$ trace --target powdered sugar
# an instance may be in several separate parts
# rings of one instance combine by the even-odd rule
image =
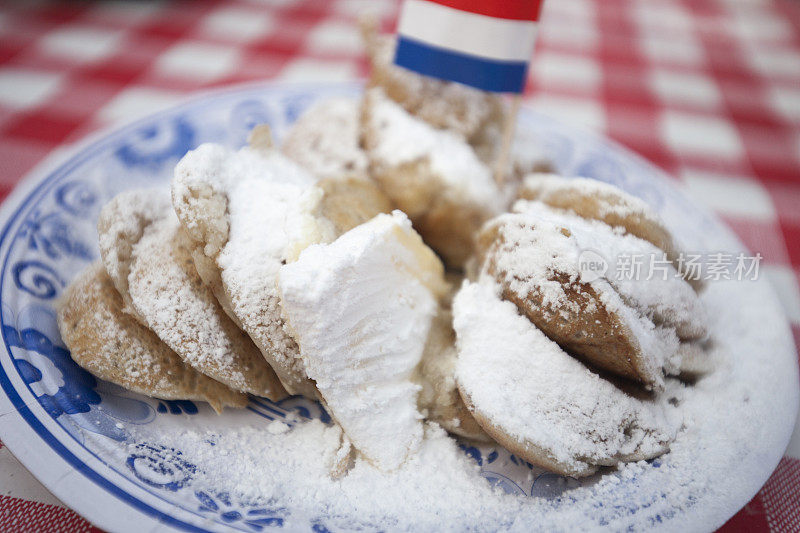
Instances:
[[[215,260],[220,270],[221,279],[235,315],[268,359],[289,393],[313,394],[313,385],[307,379],[297,355],[297,346],[284,327],[274,280],[280,265],[310,243],[330,240],[334,237],[332,224],[311,214],[323,194],[313,186],[317,179],[273,150],[241,149],[237,153],[217,145],[206,144],[187,154],[178,164],[172,186],[175,208],[185,229],[204,244],[206,254]],[[223,203],[223,208],[214,213],[206,205],[198,208],[196,199],[205,197],[212,208]]]
[[[357,99],[347,98],[337,98],[319,102],[311,107],[294,123],[284,139],[280,149],[283,153],[313,174],[321,178],[338,178],[350,174],[361,174],[366,176],[368,164],[366,155],[359,145],[360,123],[360,103]]]
[[[663,251],[646,241],[599,221],[586,219],[565,211],[551,208],[541,202],[521,200],[514,205],[514,211],[527,214],[538,220],[569,229],[581,253],[591,251],[606,259],[606,271],[594,273],[580,268],[582,280],[591,274],[602,276],[618,293],[627,305],[632,307],[649,319],[641,326],[657,334],[667,350],[665,365],[671,374],[677,372],[678,361],[671,355],[675,350],[674,329],[680,338],[697,339],[706,335],[706,312],[693,288],[682,279]],[[626,272],[626,260],[630,262],[630,272]],[[621,312],[621,306],[614,304],[617,312]],[[640,319],[633,319],[631,323],[639,323]],[[654,327],[650,327],[649,321],[655,322]],[[609,299],[603,292],[600,296]],[[627,313],[634,317],[636,313]]]
[[[183,320],[194,321],[210,320],[209,325],[196,332],[193,341],[199,344],[186,352],[191,355],[193,365],[207,366],[212,358],[221,366],[234,370],[230,344],[221,334],[222,327],[214,313],[214,309],[193,294],[191,284],[179,266],[169,258],[171,244],[180,227],[174,215],[150,225],[134,248],[134,257],[141,257],[143,262],[134,261],[134,267],[129,278],[131,296],[136,308],[145,311],[153,329],[162,333],[161,338],[170,346],[180,345],[184,341],[183,328],[177,322]],[[156,276],[152,276],[144,270],[150,265],[158,265]]]
[[[177,165],[175,171],[176,179],[173,183],[173,196],[187,194],[186,188],[193,185],[210,184],[213,188],[224,191],[229,190],[242,182],[253,180],[275,181],[302,184],[311,184],[316,180],[309,174],[294,163],[274,150],[261,150],[247,147],[234,151],[217,144],[206,143],[187,153]]]
[[[278,294],[275,283],[281,264],[296,253],[295,248],[301,249],[308,244],[332,239],[332,228],[321,229],[304,207],[314,202],[316,189],[290,182],[273,182],[262,180],[248,180],[240,183],[229,192],[230,231],[229,238],[218,259],[223,283],[243,324],[251,330],[263,330],[273,345],[272,355],[286,372],[276,370],[292,393],[298,391],[291,382],[302,381],[305,376],[302,364],[296,357],[294,342],[283,328]]]
[[[650,219],[658,219],[649,206],[642,200],[625,192],[610,184],[594,179],[578,177],[567,179],[561,176],[540,173],[530,175],[525,178],[521,187],[521,197],[527,197],[532,196],[547,203],[549,199],[557,197],[567,191],[578,189],[582,194],[597,198],[600,205],[600,214],[604,216],[612,214],[622,217],[633,215],[640,215]],[[606,200],[613,197],[613,202]]]
[[[596,465],[609,464],[632,457],[647,458],[659,455],[667,450],[679,424],[668,420],[666,413],[668,396],[663,394],[653,401],[639,401],[627,395],[589,370],[581,363],[566,353],[518,312],[513,303],[502,301],[490,277],[479,283],[466,283],[454,300],[454,324],[459,354],[456,373],[459,385],[477,411],[517,442],[531,444],[549,455],[566,470],[580,475],[593,471]]]
[[[266,426],[267,432],[273,435],[277,435],[286,433],[290,430],[290,426],[279,420],[274,420]]]
[[[620,247],[614,240],[617,236],[607,226],[594,228],[593,223],[553,211],[540,204],[520,203],[520,213],[502,215],[489,223],[489,229],[497,227],[498,241],[486,266],[501,276],[511,291],[524,300],[532,293],[541,294],[543,314],[555,314],[569,311],[573,316],[585,311],[567,295],[567,290],[581,290],[579,282],[591,288],[597,296],[597,300],[607,311],[616,314],[634,347],[641,355],[638,359],[638,370],[644,379],[660,388],[663,384],[663,369],[670,373],[677,373],[680,363],[678,353],[678,338],[673,330],[656,326],[651,320],[626,303],[606,276],[593,276],[579,268],[582,244],[602,245],[607,240],[618,250],[624,250],[625,239]],[[653,289],[646,282],[626,284],[626,288],[631,287],[631,300],[640,294],[650,302]],[[645,246],[644,241],[637,240],[632,244]],[[572,231],[573,222],[577,232]]]
[[[208,401],[218,413],[226,405],[241,407],[246,404],[246,397],[189,367],[153,333],[122,310],[122,300],[101,264],[97,262],[85,269],[69,286],[59,307],[58,318],[60,332],[75,361],[94,375],[117,384],[132,391],[165,399],[195,399]]]
[[[679,259],[682,247],[677,244],[672,232],[667,228],[659,215],[655,213],[640,199],[610,185],[586,178],[566,178],[550,174],[535,174],[528,177],[519,191],[519,197],[530,200],[538,200],[552,207],[572,212],[588,219],[599,220],[649,242],[665,252],[667,257],[696,289],[701,289],[704,284],[690,272],[691,267]]]
[[[144,228],[153,222],[170,215],[172,211],[168,195],[157,189],[133,191],[120,194],[103,207],[98,222],[98,240],[104,267],[127,306],[128,292],[127,285],[134,244],[141,238]]]
[[[580,280],[581,275],[578,265],[579,250],[573,238],[564,234],[557,225],[545,223],[541,224],[533,217],[526,217],[522,214],[504,214],[489,222],[483,231],[498,230],[498,248],[493,250],[492,260],[497,271],[512,273],[511,289],[524,296],[534,290],[541,291],[544,305],[553,309],[571,305],[561,282],[553,278],[555,273],[565,274],[571,283]]]
[[[235,420],[225,427],[223,419],[212,419],[206,427],[195,417],[160,427],[144,426],[136,430],[136,440],[157,443],[183,452],[183,457],[198,466],[190,491],[227,492],[236,500],[282,509],[285,529],[307,529],[311,523],[321,523],[330,529],[453,530],[595,530],[601,528],[616,530],[714,530],[733,512],[730,501],[746,502],[752,493],[729,479],[764,481],[779,457],[753,451],[777,448],[774,444],[787,442],[798,394],[787,374],[796,375],[796,362],[788,358],[775,359],[774,353],[792,353],[791,339],[775,298],[764,283],[721,282],[710,285],[702,298],[710,311],[712,336],[716,339],[711,355],[723,361],[719,368],[693,386],[682,389],[679,409],[685,422],[669,452],[652,463],[630,463],[579,483],[501,460],[488,462],[498,448],[491,446],[469,449],[482,455],[482,467],[468,458],[451,438],[429,426],[418,452],[396,471],[384,474],[361,458],[344,478],[332,481],[327,474],[342,439],[337,427],[314,422],[298,425],[285,433],[272,435],[264,425],[250,427]],[[494,479],[512,479],[528,496],[501,494],[480,477],[481,471]],[[787,425],[778,427],[763,423],[777,412]]]
[[[147,226],[141,239],[134,245],[132,266],[128,281],[131,302],[146,324],[169,346],[194,368],[238,391],[278,398],[284,393],[273,372],[251,340],[239,330],[224,313],[208,288],[202,284],[194,269],[190,253],[191,241],[182,233],[174,213]]]
[[[234,151],[220,145],[207,143],[187,153],[176,165],[172,188],[173,204],[182,224],[192,234],[208,221],[198,220],[198,214],[189,209],[197,200],[208,200],[210,196],[216,195],[224,201],[227,194],[243,183],[250,181],[278,182],[306,186],[313,184],[317,179],[274,150],[261,150],[247,147]],[[212,214],[218,217],[215,238],[206,244],[206,254],[212,256],[217,253],[227,237],[228,227],[226,214],[230,210],[228,205],[214,206],[217,210]],[[209,216],[213,213],[201,213],[200,216]]]
[[[294,427],[285,434],[273,435],[263,428],[243,427],[221,433],[200,429],[170,435],[162,442],[178,449],[191,450],[192,459],[205,467],[205,474],[196,489],[212,489],[229,488],[245,500],[257,499],[269,505],[291,510],[291,515],[285,517],[284,528],[291,531],[307,529],[309,522],[321,521],[330,530],[364,528],[368,530],[462,530],[479,509],[485,513],[481,523],[499,526],[511,523],[524,502],[494,489],[480,476],[478,466],[459,450],[456,443],[435,425],[426,425],[424,438],[417,453],[392,473],[382,473],[363,458],[357,458],[351,470],[342,479],[331,479],[327,472],[340,444],[336,426],[326,426],[318,421],[311,421]],[[225,453],[225,463],[219,460],[221,453]]]
[[[681,278],[673,265],[665,256],[665,252],[644,240],[596,220],[588,220],[568,212],[551,208],[542,203],[521,200],[515,204],[513,211],[528,213],[541,220],[545,220],[569,229],[581,251],[593,250],[606,259],[608,270],[602,274],[619,292],[628,304],[638,308],[655,320],[680,329],[691,339],[704,336],[706,319],[705,312],[694,289]],[[625,272],[626,260],[630,262],[631,272]]]
[[[244,307],[253,309],[266,296],[277,295],[274,282],[282,262],[291,255],[296,255],[295,248],[305,248],[308,244],[333,239],[332,228],[319,228],[317,219],[309,213],[319,195],[319,190],[288,182],[282,183],[254,180],[242,182],[229,193],[230,229],[229,240],[218,259],[224,281],[231,291],[232,297]]]
[[[278,283],[285,315],[299,345],[306,372],[314,380],[332,414],[359,451],[378,467],[385,470],[395,469],[418,448],[422,434],[421,417],[416,408],[417,387],[410,378],[420,360],[439,296],[445,290],[442,264],[411,229],[410,220],[396,210],[392,215],[380,215],[344,234],[331,244],[311,246],[302,252],[297,261],[281,267]]]
[[[372,89],[367,97],[370,104],[369,119],[373,129],[372,149],[369,155],[381,165],[396,166],[427,158],[434,173],[448,188],[449,193],[461,198],[466,202],[484,206],[491,212],[500,212],[506,201],[497,186],[488,167],[480,161],[471,147],[463,138],[447,130],[438,130],[410,114],[399,105],[390,100],[378,89]]]

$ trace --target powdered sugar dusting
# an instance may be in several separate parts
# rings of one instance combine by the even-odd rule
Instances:
[[[231,226],[229,240],[219,257],[218,262],[222,269],[223,280],[230,289],[233,299],[244,308],[255,309],[264,297],[276,295],[275,279],[282,262],[289,256],[293,244],[304,241],[306,245],[319,240],[313,236],[319,235],[316,220],[303,206],[314,203],[317,190],[292,183],[275,183],[257,180],[249,180],[241,183],[229,193],[230,222]],[[332,238],[331,230],[323,230],[324,235],[320,240],[328,240]]]
[[[350,174],[361,174],[366,176],[368,164],[366,155],[359,145],[360,125],[360,101],[352,98],[336,98],[317,103],[304,112],[302,116],[293,124],[283,141],[281,151],[288,157],[319,178],[337,178]]]
[[[707,318],[706,313],[694,289],[682,279],[663,251],[646,241],[599,221],[586,219],[565,211],[551,208],[541,202],[521,200],[515,204],[514,211],[527,214],[541,221],[568,228],[581,253],[590,250],[606,258],[607,270],[601,275],[618,292],[626,305],[634,308],[636,313],[627,313],[634,317],[633,323],[641,323],[635,316],[642,313],[646,319],[642,327],[657,334],[663,346],[658,352],[666,354],[660,364],[668,368],[668,373],[676,373],[679,362],[675,356],[676,346],[673,331],[683,338],[697,339],[705,336]],[[627,258],[632,261],[637,257],[643,264],[629,275],[619,269]],[[652,260],[653,272],[647,271]],[[622,307],[615,303],[615,307],[619,313]],[[583,277],[590,273],[581,271]],[[653,321],[653,328],[648,324]]]
[[[266,355],[289,393],[313,394],[313,386],[308,382],[297,353],[297,346],[284,327],[275,282],[280,265],[310,243],[332,240],[334,236],[331,224],[314,216],[313,211],[323,194],[313,186],[317,179],[277,152],[244,148],[236,152],[217,145],[203,145],[185,156],[177,166],[173,186],[173,199],[183,226],[191,232],[194,227],[210,226],[218,231],[207,232],[205,246],[207,254],[214,258],[214,249],[220,249],[215,259],[220,269],[221,279],[236,315],[245,329]],[[193,198],[203,194],[222,199],[226,212],[213,215],[202,209],[190,210]]]
[[[779,428],[763,426],[764,414],[783,409],[788,424],[797,401],[797,388],[784,377],[787,372],[796,375],[796,362],[786,359],[774,365],[773,350],[791,351],[791,339],[775,298],[764,283],[723,282],[712,284],[702,296],[711,316],[710,328],[716,341],[710,355],[723,362],[715,371],[684,391],[679,408],[685,422],[667,454],[652,462],[628,463],[578,484],[561,477],[555,491],[539,491],[540,480],[553,479],[537,469],[526,480],[517,480],[530,497],[498,493],[480,475],[480,466],[468,459],[451,438],[429,425],[418,452],[393,473],[383,473],[361,458],[344,478],[333,480],[326,475],[342,440],[338,428],[316,422],[300,425],[283,434],[273,435],[264,427],[240,427],[138,428],[137,439],[179,449],[198,467],[192,490],[227,491],[233,498],[286,509],[285,529],[299,529],[318,522],[330,527],[408,530],[478,530],[501,529],[512,531],[579,529],[648,530],[714,530],[726,519],[731,496],[747,501],[738,486],[727,483],[732,469],[748,479],[766,480],[765,458],[753,456],[753,447],[787,442],[792,424]],[[496,448],[480,447],[484,459]],[[507,472],[484,462],[484,469]]]
[[[189,367],[153,333],[122,310],[122,300],[101,264],[97,262],[86,268],[69,286],[60,305],[58,316],[59,328],[64,341],[70,349],[73,359],[93,374],[132,391],[165,399],[194,399],[208,401],[218,412],[226,405],[243,406],[247,398]]]
[[[401,106],[391,101],[378,89],[372,89],[366,97],[370,103],[369,115],[373,130],[371,157],[382,165],[393,167],[427,158],[435,175],[448,187],[448,192],[466,202],[484,206],[489,212],[500,213],[506,200],[496,184],[489,168],[479,160],[472,148],[464,139],[449,131],[436,129],[405,111]]]
[[[498,229],[498,241],[492,251],[490,266],[504,278],[510,289],[524,300],[534,293],[541,295],[543,312],[554,315],[568,309],[573,315],[581,312],[578,303],[570,300],[565,289],[581,290],[579,283],[589,286],[597,296],[598,301],[607,311],[616,315],[640,354],[638,368],[645,378],[659,388],[663,385],[663,372],[677,373],[680,365],[678,354],[678,339],[674,329],[658,327],[648,317],[626,303],[606,276],[593,277],[579,268],[581,244],[601,244],[605,240],[613,241],[616,235],[594,227],[592,223],[557,213],[540,204],[518,204],[522,212],[502,215],[489,223]],[[650,297],[653,288],[645,284],[625,284],[631,291],[631,300],[640,294]],[[631,241],[635,246],[645,241]],[[576,231],[571,231],[574,223]]]
[[[226,191],[232,189],[242,182],[250,180],[259,180],[287,182],[301,184],[311,184],[316,180],[304,170],[274,150],[262,150],[246,147],[235,152],[219,144],[206,143],[187,153],[177,164],[175,172],[176,178],[173,182],[173,196],[191,194],[187,189],[192,186],[210,184],[215,190]]]
[[[309,522],[321,521],[329,529],[354,529],[360,526],[370,530],[460,530],[474,518],[476,508],[484,512],[483,524],[495,523],[495,528],[513,523],[515,514],[525,502],[491,487],[479,474],[479,469],[438,426],[426,423],[419,451],[392,473],[383,473],[363,458],[357,458],[351,470],[341,479],[331,479],[327,472],[340,444],[336,427],[312,421],[293,428],[284,434],[274,435],[264,428],[237,428],[220,434],[212,431],[194,430],[168,436],[166,443],[178,449],[189,449],[193,458],[208,468],[197,488],[204,488],[205,480],[219,479],[207,488],[231,487],[246,500],[256,499],[293,510],[283,526],[289,531],[307,529]],[[219,460],[220,453],[225,453],[227,467]]]
[[[303,251],[297,261],[280,268],[279,286],[285,315],[299,345],[307,374],[314,380],[333,416],[341,425],[355,447],[382,470],[394,470],[419,448],[422,433],[421,416],[415,407],[418,388],[410,378],[420,360],[432,319],[438,308],[438,294],[428,287],[444,284],[442,265],[411,228],[410,221],[398,210],[391,215],[380,215],[346,233],[329,245],[314,245]]]
[[[600,202],[600,215],[614,214],[620,217],[626,217],[632,215],[641,215],[649,219],[658,219],[649,206],[642,200],[625,192],[610,184],[594,179],[577,177],[568,179],[552,174],[537,173],[525,177],[521,189],[521,196],[525,197],[529,195],[548,203],[548,199],[557,197],[567,191],[574,190],[580,190],[582,194],[597,198]],[[602,198],[613,198],[615,202],[603,201]]]
[[[130,299],[134,307],[150,328],[169,346],[197,370],[229,386],[237,391],[278,398],[283,392],[271,369],[250,339],[237,328],[224,313],[208,288],[203,285],[196,273],[192,274],[191,241],[182,233],[175,214],[170,215],[149,225],[133,250],[133,260],[129,280]]]
[[[168,195],[157,189],[124,192],[106,204],[101,211],[98,222],[98,240],[104,267],[125,302],[129,297],[127,285],[134,244],[141,238],[144,228],[151,223],[170,215],[172,211]]]
[[[518,312],[513,303],[502,301],[491,279],[487,278],[480,283],[466,283],[454,300],[454,324],[459,354],[456,373],[461,390],[467,394],[476,410],[516,441],[535,445],[551,455],[563,468],[577,473],[591,471],[595,465],[608,464],[631,457],[646,458],[657,456],[667,450],[681,422],[669,421],[666,413],[668,396],[663,394],[653,401],[639,401],[627,395],[589,370],[581,363],[566,353]]]
[[[511,289],[521,295],[526,295],[535,290],[542,294],[544,305],[554,310],[571,305],[561,282],[553,277],[557,274],[565,274],[571,283],[581,280],[581,273],[578,267],[579,250],[573,238],[563,232],[562,228],[550,223],[539,223],[535,217],[527,217],[523,214],[504,214],[490,221],[483,231],[490,232],[495,229],[498,231],[498,240],[492,249],[492,260],[497,271],[510,273]]]

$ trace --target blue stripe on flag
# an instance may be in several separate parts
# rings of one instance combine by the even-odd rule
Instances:
[[[395,64],[425,75],[465,84],[485,91],[521,93],[524,89],[528,66],[528,62],[497,61],[461,53],[430,45],[398,35]]]

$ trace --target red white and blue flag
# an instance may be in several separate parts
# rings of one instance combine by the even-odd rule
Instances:
[[[465,84],[485,91],[521,93],[524,89],[528,67],[535,42],[540,11],[543,0],[405,0],[399,23],[395,64],[425,75]]]

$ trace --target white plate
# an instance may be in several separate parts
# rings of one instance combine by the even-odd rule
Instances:
[[[252,125],[269,122],[278,138],[303,109],[318,98],[358,93],[357,85],[250,85],[207,95],[139,121],[89,143],[49,173],[26,181],[4,205],[0,249],[0,295],[3,347],[0,354],[0,437],[16,456],[57,497],[96,524],[108,530],[140,532],[171,529],[261,531],[279,527],[324,530],[322,517],[293,515],[291,509],[274,510],[232,504],[222,495],[192,489],[195,470],[192,457],[143,442],[130,446],[130,427],[145,425],[169,428],[191,427],[202,420],[226,427],[278,419],[326,416],[318,405],[298,398],[276,403],[254,398],[247,410],[215,416],[206,405],[152,400],[96,380],[73,364],[60,338],[54,316],[54,303],[73,276],[97,256],[95,224],[99,208],[117,193],[130,188],[166,184],[179,157],[202,142],[216,142],[235,147],[242,146]],[[712,320],[740,324],[731,339],[718,339],[728,350],[719,370],[698,385],[684,408],[699,423],[679,439],[670,455],[656,460],[608,494],[607,504],[588,510],[580,523],[560,523],[561,527],[626,526],[661,526],[668,529],[710,529],[723,523],[755,494],[776,466],[788,442],[796,415],[798,394],[797,365],[792,339],[777,300],[765,282],[715,282],[704,297],[717,310]],[[654,205],[689,250],[741,250],[741,244],[715,219],[686,199],[662,173],[620,146],[570,128],[528,110],[522,110],[519,127],[538,137],[562,174],[588,176],[614,183]],[[578,483],[556,483],[558,477],[529,467],[501,448],[464,446],[465,452],[480,462],[483,475],[524,498],[553,499],[552,513],[525,515],[531,526],[545,527],[570,510],[581,510],[580,498],[560,497],[564,488]],[[678,483],[690,487],[678,500],[663,487]],[[678,460],[680,453],[697,461],[691,469]],[[714,414],[700,412],[715,397]]]

